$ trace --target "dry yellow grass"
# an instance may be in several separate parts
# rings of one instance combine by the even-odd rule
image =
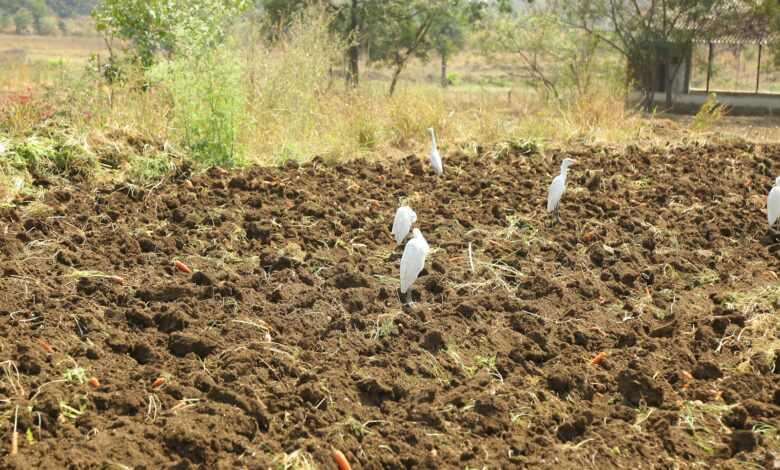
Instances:
[[[0,34],[0,62],[5,58],[12,58],[17,60],[21,57],[29,61],[46,60],[59,60],[84,61],[96,52],[105,56],[108,54],[103,38],[97,37],[51,36],[23,35]]]

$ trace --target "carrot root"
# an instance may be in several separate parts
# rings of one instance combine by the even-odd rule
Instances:
[[[177,260],[174,263],[175,267],[181,272],[188,274],[192,274],[192,272],[191,268],[181,261]]]
[[[603,363],[607,356],[608,355],[604,352],[600,352],[590,361],[591,365],[597,366]]]
[[[332,455],[333,459],[337,466],[339,470],[351,470],[351,467],[344,454],[340,451],[336,449],[332,449]]]
[[[45,340],[41,338],[40,338],[38,339],[37,340],[38,344],[48,353],[50,354],[54,353],[54,348]]]

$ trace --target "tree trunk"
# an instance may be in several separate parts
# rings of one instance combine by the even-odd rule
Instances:
[[[667,52],[665,55],[665,72],[666,76],[663,78],[665,82],[665,103],[667,108],[671,108],[673,102],[672,91],[672,81],[676,73],[673,73],[672,66],[671,53]]]
[[[388,95],[393,96],[398,80],[404,66],[404,62],[398,61],[396,63],[396,69],[394,70]]]
[[[639,81],[639,87],[641,95],[642,96],[640,106],[646,112],[652,112],[654,104],[654,98],[656,78],[656,67],[637,64],[636,67],[636,77]]]
[[[448,60],[446,52],[441,55],[441,86],[445,88],[449,85],[447,70]]]
[[[359,83],[359,47],[360,45],[358,39],[359,28],[358,7],[358,0],[352,0],[351,4],[350,31],[350,38],[351,42],[348,50],[349,62],[349,67],[347,75],[348,84],[354,87],[357,87]]]
[[[655,93],[659,82],[658,72],[658,68],[656,60],[657,54],[653,54],[649,57],[643,57],[639,59],[645,63],[639,66],[645,71],[643,75],[646,81],[643,87],[645,91],[646,95],[644,107],[647,112],[651,112],[654,106]]]

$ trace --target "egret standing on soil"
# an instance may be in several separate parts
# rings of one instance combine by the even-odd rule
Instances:
[[[560,222],[559,209],[560,201],[565,191],[566,181],[568,169],[571,165],[576,163],[575,159],[566,158],[561,162],[560,174],[554,178],[550,186],[548,195],[547,206],[547,211],[554,214],[557,222]]]
[[[410,288],[424,267],[425,263],[425,259],[430,249],[427,242],[418,228],[413,229],[413,238],[407,242],[401,259],[400,268],[400,290],[401,294],[406,294],[408,304],[412,303]]]
[[[769,193],[767,203],[767,211],[768,221],[771,229],[775,225],[780,217],[780,177],[777,177],[774,186]]]
[[[392,233],[397,244],[401,244],[411,229],[412,225],[418,219],[416,214],[409,206],[403,206],[398,208],[396,212],[392,228]]]
[[[440,176],[443,174],[443,166],[441,157],[439,152],[437,148],[435,134],[433,128],[428,128],[428,131],[431,137],[432,145],[430,154],[430,158],[431,164],[436,174]]]

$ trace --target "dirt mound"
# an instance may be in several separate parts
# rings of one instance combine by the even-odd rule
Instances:
[[[143,468],[304,468],[308,462],[332,469],[331,447],[342,450],[355,468],[582,468],[637,467],[777,465],[780,451],[780,368],[777,357],[780,238],[766,231],[765,194],[780,169],[780,147],[733,146],[581,151],[492,157],[445,156],[445,178],[437,178],[415,158],[383,165],[358,161],[329,167],[318,160],[306,165],[186,174],[157,187],[51,188],[44,201],[0,209],[0,333],[2,440],[10,445],[15,416],[20,437],[18,456],[2,450],[6,468],[87,468],[116,465]],[[415,306],[402,308],[397,288],[400,253],[390,234],[393,213],[401,202],[411,204],[433,252],[414,288]],[[562,224],[553,226],[544,212],[547,187],[564,155],[577,158],[561,208]],[[176,269],[175,259],[187,264],[195,274]]]

